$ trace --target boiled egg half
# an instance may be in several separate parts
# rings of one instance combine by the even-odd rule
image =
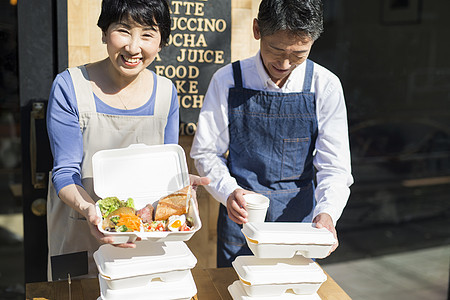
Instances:
[[[169,217],[167,225],[169,231],[179,231],[180,227],[186,222],[186,216],[184,215],[174,215]]]

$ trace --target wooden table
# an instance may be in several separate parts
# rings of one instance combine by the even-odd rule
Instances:
[[[233,268],[210,268],[208,269],[194,268],[192,272],[197,288],[197,295],[192,299],[199,300],[232,300],[227,288],[231,284],[238,279],[236,272]],[[68,289],[68,281],[60,281],[58,282],[46,282],[30,283],[26,284],[26,300],[69,300]],[[82,279],[80,280],[72,280],[71,288],[73,300],[96,300],[100,295],[98,279]],[[327,273],[327,281],[322,284],[318,292],[322,300],[342,300],[351,299]]]

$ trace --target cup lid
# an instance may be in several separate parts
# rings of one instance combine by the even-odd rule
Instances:
[[[247,207],[258,208],[266,208],[269,206],[270,200],[266,196],[259,194],[245,194],[243,197],[247,203]]]

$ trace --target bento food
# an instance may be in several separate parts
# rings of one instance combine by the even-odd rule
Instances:
[[[176,231],[189,231],[193,230],[194,223],[192,217],[187,216],[189,206],[188,205],[191,194],[191,187],[187,186],[181,189],[160,199],[155,210],[152,204],[148,204],[139,210],[135,210],[133,198],[129,198],[125,201],[121,200],[116,197],[109,197],[99,200],[98,204],[103,218],[102,225],[103,230],[111,232],[129,232]]]
[[[140,231],[142,221],[137,215],[136,217],[135,209],[131,207],[119,207],[119,208],[108,214],[103,217],[103,228],[107,231],[123,232],[132,231]]]
[[[160,220],[168,220],[169,217],[173,215],[182,215],[188,213],[189,200],[191,196],[191,186],[189,185],[167,196],[160,199],[157,206],[155,214],[155,220],[159,221]]]
[[[147,204],[147,205],[135,213],[142,219],[142,221],[145,223],[149,223],[153,221],[154,208],[152,204]]]
[[[132,198],[128,198],[126,201],[120,200],[116,197],[106,197],[98,202],[100,210],[103,216],[104,215],[108,215],[114,211],[122,207],[126,207],[135,208],[134,205],[134,201]]]

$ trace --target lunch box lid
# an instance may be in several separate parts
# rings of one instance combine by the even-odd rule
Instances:
[[[275,222],[253,223],[252,222],[243,224],[242,232],[250,242],[257,244],[297,244],[320,245],[332,245],[336,243],[336,240],[331,232],[325,228],[316,228],[315,223],[287,222]]]
[[[265,258],[263,259],[252,256],[238,256],[232,263],[232,265],[242,282],[250,286],[255,285],[284,284],[315,283],[314,284],[326,282],[327,277],[319,265],[310,259],[297,255],[292,258],[270,259]]]
[[[136,244],[136,248],[121,248],[106,244],[101,246],[94,254],[94,258],[99,272],[104,278],[112,280],[145,275],[190,269],[194,268],[197,262],[196,258],[184,242],[177,241],[171,242],[157,243],[149,241],[142,241]]]
[[[235,280],[228,288],[230,294],[234,300],[321,300],[317,293],[312,294],[308,295],[303,295],[292,293],[285,293],[281,295],[273,296],[248,296],[243,287],[242,288],[242,284],[239,280]]]
[[[95,153],[92,158],[93,178],[93,184],[96,195],[102,198],[115,196],[122,200],[129,198],[133,198],[137,209],[141,208],[149,202],[154,202],[160,198],[189,185],[189,177],[185,153],[182,147],[176,144],[169,144],[148,146],[144,144],[133,144],[125,148],[102,150]]]

